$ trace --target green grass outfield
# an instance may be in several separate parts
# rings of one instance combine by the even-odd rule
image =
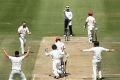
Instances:
[[[118,42],[120,41],[120,36],[119,38],[120,32],[120,13],[119,6],[120,0],[33,0],[0,0],[0,80],[8,80],[9,74],[11,70],[11,64],[9,60],[5,58],[1,49],[2,47],[6,48],[10,55],[14,55],[13,54],[15,50],[19,50],[19,42],[17,34],[17,29],[23,20],[27,21],[29,28],[32,33],[32,35],[28,36],[28,45],[31,46],[31,50],[35,53],[31,53],[29,57],[24,61],[24,65],[23,68],[28,80],[31,80],[32,71],[34,67],[34,64],[35,60],[38,50],[40,41],[43,36],[50,36],[63,35],[63,22],[64,18],[63,15],[63,11],[66,5],[70,6],[73,13],[73,29],[75,36],[87,36],[86,30],[83,27],[87,16],[87,12],[91,10],[94,11],[94,15],[96,19],[98,28],[99,28],[98,34],[98,38],[101,42],[102,45],[109,48],[114,48],[117,50],[112,54],[104,54],[103,57],[103,76],[105,73],[106,80],[120,80],[120,77],[115,75],[110,75],[113,74],[120,74],[120,56],[120,52],[119,48],[120,46]],[[113,43],[116,42],[118,43]]]

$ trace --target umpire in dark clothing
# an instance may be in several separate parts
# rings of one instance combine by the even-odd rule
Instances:
[[[64,18],[65,16],[64,25],[64,36],[67,36],[65,34],[67,27],[68,26],[69,26],[70,34],[70,36],[73,36],[72,27],[72,12],[70,10],[69,6],[66,6],[65,10],[64,11]]]

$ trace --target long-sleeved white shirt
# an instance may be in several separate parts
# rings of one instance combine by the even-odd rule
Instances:
[[[64,56],[64,52],[63,52],[60,50],[53,50],[48,53],[46,52],[47,57],[48,56],[51,56],[52,58],[52,60],[59,60]]]
[[[84,49],[83,51],[89,52],[89,51],[93,52],[93,59],[101,60],[102,59],[101,55],[103,51],[108,51],[110,50],[102,47],[95,47],[88,49]]]

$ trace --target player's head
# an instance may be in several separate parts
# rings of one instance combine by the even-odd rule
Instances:
[[[70,7],[68,6],[66,6],[66,10],[69,11],[70,9]]]
[[[58,49],[57,48],[57,47],[54,43],[52,46],[53,51],[54,50]]]
[[[88,13],[89,16],[92,16],[93,14],[92,10],[91,12],[90,10]]]
[[[19,57],[19,51],[15,51],[15,57]]]
[[[99,46],[99,42],[97,41],[92,42],[94,43],[94,47],[98,47]]]
[[[26,26],[26,22],[24,21],[22,23],[24,29]]]
[[[61,41],[61,40],[60,36],[57,36],[55,41],[58,42],[56,41]]]

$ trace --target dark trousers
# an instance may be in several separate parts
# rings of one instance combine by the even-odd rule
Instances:
[[[66,31],[66,30],[69,23],[69,19],[65,19],[64,24],[64,36]],[[70,35],[73,35],[72,29],[72,25],[69,25]]]
[[[70,35],[73,35],[72,26],[73,25],[69,25]]]

